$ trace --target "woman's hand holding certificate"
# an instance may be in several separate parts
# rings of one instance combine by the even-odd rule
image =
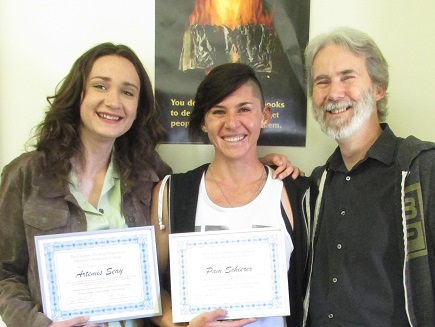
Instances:
[[[191,321],[199,314],[220,308],[227,310],[229,314],[221,319],[235,319],[251,317],[260,317],[288,315],[289,311],[286,257],[284,253],[283,234],[280,229],[262,228],[253,230],[239,231],[230,231],[182,233],[169,235],[169,240],[171,275],[172,314],[174,322],[182,322]]]
[[[228,312],[223,309],[216,309],[216,310],[198,315],[189,323],[188,327],[242,327],[256,321],[256,318],[251,318],[236,320],[221,320],[227,316]]]

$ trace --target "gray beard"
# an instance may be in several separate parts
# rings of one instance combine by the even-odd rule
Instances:
[[[364,122],[365,123],[375,108],[375,101],[373,95],[373,88],[371,88],[364,92],[361,98],[357,101],[340,101],[326,104],[319,108],[312,104],[312,111],[315,119],[319,124],[322,131],[327,135],[337,140],[346,139],[360,129]],[[353,107],[353,114],[350,120],[343,118],[331,120],[325,120],[324,113],[333,109],[351,106]]]

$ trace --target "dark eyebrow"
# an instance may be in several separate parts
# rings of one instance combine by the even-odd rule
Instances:
[[[138,90],[140,89],[134,84],[129,82],[123,82],[123,85],[128,86],[130,86]]]
[[[236,107],[243,107],[243,106],[252,104],[251,102],[245,101],[247,102],[242,102],[237,104]],[[212,108],[216,108],[225,109],[226,107],[226,106],[219,104],[217,104],[212,107]]]
[[[222,109],[226,108],[226,107],[222,105],[216,104],[217,105],[213,105],[211,108],[211,109],[214,108]]]
[[[95,76],[89,79],[91,80],[95,79],[99,79],[109,82],[112,80],[108,77],[102,76]],[[122,84],[125,86],[129,86],[134,88],[138,90],[140,89],[133,83],[126,81],[125,80]]]
[[[247,101],[246,102],[242,102],[238,104],[237,103],[237,107],[242,107],[246,105],[252,105],[252,103]]]

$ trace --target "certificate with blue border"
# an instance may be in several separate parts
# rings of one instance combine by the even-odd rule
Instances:
[[[211,311],[217,308],[222,308],[228,311],[227,319],[275,316],[286,316],[290,314],[287,268],[283,230],[271,228],[260,228],[247,231],[216,231],[173,234],[169,235],[171,279],[171,290],[173,322],[186,322],[201,313]]]
[[[44,313],[54,321],[61,321],[84,315],[90,315],[89,323],[95,323],[133,319],[161,314],[160,292],[154,230],[153,226],[122,229],[73,233],[42,236],[35,236],[36,250]]]

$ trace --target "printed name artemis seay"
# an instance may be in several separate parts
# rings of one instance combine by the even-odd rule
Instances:
[[[225,270],[219,269],[218,269],[211,267],[206,268],[206,273],[209,274],[221,274],[226,273],[224,274],[231,273],[236,273],[251,272],[253,271],[252,267],[241,267],[237,266],[233,267],[232,266],[228,266]]]
[[[76,274],[76,278],[85,277],[102,276],[103,274],[103,272],[102,270],[91,272],[93,271],[83,271],[83,269],[80,273]],[[111,267],[107,268],[105,273],[104,275],[116,275],[116,274],[121,276],[123,272],[123,269],[118,269],[110,268]]]

